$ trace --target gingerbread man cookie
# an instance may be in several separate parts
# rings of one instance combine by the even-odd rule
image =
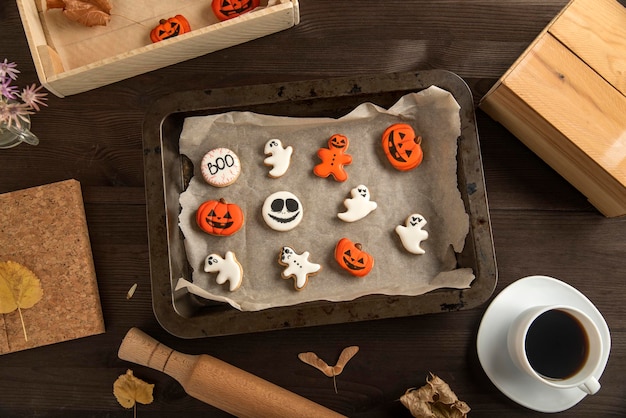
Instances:
[[[217,272],[216,282],[221,285],[229,281],[229,291],[236,291],[241,285],[243,277],[243,269],[232,251],[227,251],[224,258],[223,258],[217,254],[211,254],[205,259],[204,272],[211,273]]]
[[[310,252],[306,251],[301,254],[297,254],[293,248],[286,246],[282,248],[278,261],[279,264],[286,267],[282,274],[283,279],[295,278],[294,284],[295,290],[302,290],[307,285],[309,277],[318,273],[322,269],[321,265],[309,261]]]
[[[344,200],[344,205],[348,208],[346,212],[339,213],[337,217],[346,222],[354,222],[363,218],[377,208],[377,203],[370,200],[370,194],[368,188],[364,185],[360,185],[351,190],[351,198]]]
[[[282,142],[278,139],[271,139],[265,144],[264,153],[271,156],[264,159],[264,164],[273,168],[269,172],[269,176],[272,178],[278,178],[284,175],[289,167],[293,151],[293,147],[289,146],[285,147],[282,146]]]
[[[331,137],[328,141],[328,148],[320,148],[317,153],[322,162],[314,167],[314,175],[325,178],[332,175],[336,181],[343,182],[347,180],[348,176],[344,168],[344,166],[352,163],[352,156],[346,153],[349,146],[349,142],[348,138],[342,135],[336,134]]]
[[[421,241],[428,239],[429,233],[421,228],[428,223],[422,215],[416,213],[410,215],[406,220],[405,225],[399,225],[394,229],[399,236],[406,250],[414,254],[425,254],[425,250],[421,248]]]

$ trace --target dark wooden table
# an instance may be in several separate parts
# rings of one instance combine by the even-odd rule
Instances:
[[[398,400],[407,388],[421,386],[430,372],[440,375],[471,408],[474,417],[537,417],[545,415],[521,407],[499,392],[481,368],[475,348],[478,326],[488,303],[465,311],[184,341],[165,332],[154,317],[151,303],[142,146],[142,118],[152,102],[174,91],[440,68],[457,73],[469,84],[477,102],[567,2],[566,0],[478,1],[360,1],[302,0],[300,24],[290,30],[64,99],[51,96],[47,108],[32,117],[33,130],[42,140],[38,147],[23,145],[0,152],[0,193],[72,178],[81,181],[107,333],[102,335],[0,356],[0,417],[130,417],[131,412],[123,409],[112,395],[112,382],[130,366],[139,377],[155,384],[155,402],[139,408],[138,416],[229,416],[187,395],[175,380],[157,371],[118,360],[117,347],[130,327],[137,327],[178,351],[210,354],[351,417],[410,417]],[[606,219],[574,188],[497,123],[477,109],[478,128],[481,144],[499,276],[494,296],[513,281],[534,274],[549,275],[568,282],[589,297],[605,316],[612,335],[612,350],[599,393],[584,400],[560,416],[589,417],[626,416],[626,357],[625,301],[626,219]],[[0,58],[19,63],[21,84],[38,82],[15,2],[0,2]],[[330,380],[297,360],[298,352],[314,351],[331,363],[346,345],[360,345],[361,351],[338,379],[339,393],[335,394]],[[132,300],[126,300],[126,292],[135,281],[139,286]]]

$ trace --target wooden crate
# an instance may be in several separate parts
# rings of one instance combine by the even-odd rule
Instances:
[[[54,18],[61,15],[60,9],[46,10],[46,0],[16,0],[38,76],[44,87],[59,97],[80,93],[144,73],[290,28],[299,23],[299,9],[298,0],[273,0],[269,6],[267,0],[262,0],[259,8],[235,18],[220,23],[212,13],[210,0],[188,0],[178,3],[192,24],[192,32],[156,43],[150,43],[149,31],[158,24],[160,18],[168,18],[178,13],[172,0],[150,0],[147,4],[145,14],[136,1],[113,0],[112,20],[107,27],[88,28],[65,19],[55,26]],[[76,55],[87,56],[96,49],[87,43],[91,40],[105,40],[97,46],[98,53],[93,61],[81,62],[66,57],[61,48],[69,50],[73,47],[71,43],[65,45],[60,38],[71,34],[81,41],[76,43]],[[134,8],[140,17],[115,14],[116,10]],[[173,15],[153,15],[159,8]],[[79,51],[81,45],[85,54]]]
[[[479,105],[481,109],[498,121],[586,196],[599,211],[609,217],[626,215],[626,9],[615,0],[573,0],[564,8],[484,97]]]

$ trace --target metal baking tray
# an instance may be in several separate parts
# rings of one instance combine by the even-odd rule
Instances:
[[[280,83],[229,88],[197,90],[174,93],[157,100],[147,112],[143,127],[144,162],[153,309],[157,320],[166,331],[180,338],[196,338],[407,316],[467,309],[480,305],[490,297],[497,283],[497,271],[472,93],[462,79],[453,73],[440,70],[427,71]],[[191,269],[187,261],[182,234],[178,227],[179,195],[184,191],[193,173],[192,164],[179,153],[179,139],[185,117],[237,111],[248,111],[279,116],[306,117],[340,117],[366,101],[387,108],[395,103],[401,96],[427,88],[433,85],[449,91],[460,105],[461,133],[458,142],[457,162],[458,184],[470,221],[470,229],[463,252],[457,255],[458,267],[471,267],[476,277],[469,289],[441,289],[417,296],[368,295],[351,301],[339,302],[318,301],[251,312],[242,312],[224,303],[208,301],[190,294],[174,296],[173,286],[180,277],[191,280]]]

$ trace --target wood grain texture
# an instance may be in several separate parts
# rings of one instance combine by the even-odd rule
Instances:
[[[352,418],[411,417],[398,400],[407,388],[423,385],[429,372],[437,373],[472,409],[471,416],[491,418],[545,417],[518,405],[499,392],[483,372],[475,352],[476,333],[487,304],[469,311],[186,341],[167,334],[154,318],[151,303],[143,172],[142,122],[153,101],[174,91],[426,69],[446,69],[461,75],[479,100],[555,16],[568,0],[443,0],[371,2],[316,0],[300,2],[302,22],[292,29],[67,98],[50,97],[49,106],[32,117],[33,129],[41,138],[40,146],[0,150],[0,193],[72,178],[81,182],[106,328],[105,334],[0,357],[0,417],[128,417],[131,412],[123,409],[112,396],[112,382],[130,366],[138,377],[155,384],[155,402],[150,405],[139,405],[138,416],[226,417],[230,416],[187,395],[178,382],[162,373],[117,359],[117,351],[126,331],[135,326],[180,352],[211,355]],[[476,111],[500,279],[494,295],[518,278],[533,274],[548,274],[566,281],[586,294],[605,316],[612,334],[612,349],[600,392],[560,415],[570,417],[621,417],[626,415],[626,347],[624,261],[626,254],[626,219],[606,219],[596,211],[577,190],[485,113]],[[0,58],[19,63],[20,85],[38,82],[15,2],[1,1],[0,6]],[[337,379],[337,395],[330,379],[296,358],[299,352],[314,351],[322,358],[335,359],[347,345],[359,345],[360,351]],[[133,283],[139,283],[135,295],[128,301],[125,294]]]

